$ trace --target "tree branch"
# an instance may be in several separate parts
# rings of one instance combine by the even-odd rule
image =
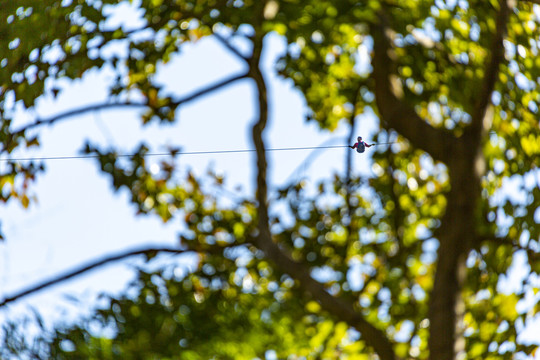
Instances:
[[[362,338],[368,346],[372,347],[382,360],[395,360],[396,356],[393,350],[392,344],[383,331],[377,328],[363,318],[362,314],[354,310],[353,304],[341,298],[336,297],[327,292],[323,285],[311,277],[309,270],[304,264],[295,261],[276,244],[269,238],[264,238],[260,236],[253,242],[265,252],[266,256],[285,272],[298,281],[300,287],[318,301],[323,308],[338,319],[348,324],[353,327],[361,333]]]
[[[249,63],[249,58],[240,53],[240,51],[232,45],[228,39],[226,39],[220,34],[216,32],[213,32],[214,37],[224,46],[230,51],[243,61],[246,63]]]
[[[234,75],[228,78],[209,86],[208,86],[185,97],[184,98],[173,101],[173,106],[180,106],[193,100],[197,99],[202,96],[207,95],[228,85],[239,80],[241,80],[248,77],[249,75],[247,72],[242,74]]]
[[[43,119],[38,118],[36,121],[21,128],[13,132],[16,134],[22,133],[26,131],[37,127],[42,126],[52,125],[61,120],[84,114],[90,112],[115,108],[135,108],[146,107],[148,104],[141,102],[139,103],[126,101],[126,102],[102,103],[84,106],[79,108],[70,110],[63,113],[58,114],[49,118]]]
[[[80,108],[67,111],[46,119],[38,119],[34,122],[14,131],[14,134],[22,133],[33,128],[46,125],[52,125],[58,121],[67,119],[79,115],[94,111],[122,107],[148,107],[148,102],[116,102],[114,103],[104,103],[85,106]],[[172,106],[177,107],[220,89],[234,82],[248,77],[248,73],[235,75],[230,77],[196,91],[186,97],[175,100],[171,103]]]
[[[437,160],[447,162],[451,154],[448,148],[454,141],[454,137],[447,131],[434,128],[421,118],[412,107],[407,104],[403,99],[401,84],[394,73],[395,64],[392,58],[393,53],[390,39],[388,34],[390,30],[387,25],[386,15],[382,12],[379,17],[379,22],[371,25],[371,32],[374,40],[372,64],[373,68],[373,78],[375,82],[375,93],[377,105],[382,121],[402,135],[409,139],[415,146],[424,150]]]
[[[488,107],[491,103],[491,96],[498,78],[500,66],[504,59],[504,45],[503,41],[507,32],[507,25],[510,9],[509,10],[508,0],[499,0],[499,10],[496,19],[496,28],[492,44],[490,50],[490,59],[486,66],[483,82],[477,97],[478,100],[473,109],[471,126],[467,129],[480,138],[482,130],[485,130],[483,124],[484,119]]]
[[[160,247],[158,248],[147,248],[130,250],[107,256],[90,262],[77,268],[56,276],[39,284],[31,286],[13,295],[5,297],[0,303],[0,308],[10,303],[49,287],[60,284],[65,281],[110,263],[125,259],[126,258],[139,255],[145,255],[150,258],[160,253],[169,253],[180,254],[192,252],[183,250],[176,248]]]
[[[259,66],[263,39],[262,30],[256,27],[255,31],[253,56],[250,60],[250,76],[254,79],[258,92],[258,118],[252,129],[252,137],[256,149],[257,161],[257,188],[256,197],[258,204],[258,235],[253,237],[253,243],[262,250],[265,254],[275,265],[298,281],[302,289],[308,293],[321,304],[324,309],[337,318],[356,328],[361,334],[366,343],[373,348],[382,360],[395,360],[395,354],[391,343],[382,330],[376,328],[364,319],[362,315],[355,311],[353,305],[343,299],[335,297],[328,293],[322,284],[313,279],[310,274],[309,269],[302,264],[295,261],[273,241],[269,226],[269,222],[267,198],[267,163],[263,135],[268,119],[268,103],[267,90],[264,78]],[[258,5],[264,7],[264,0]]]

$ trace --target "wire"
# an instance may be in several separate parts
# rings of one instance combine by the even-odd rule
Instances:
[[[173,153],[169,152],[165,153],[151,153],[143,154],[144,157],[157,156],[184,155],[194,155],[217,154],[242,153],[255,152],[255,149],[239,149],[237,150],[225,150],[203,151],[177,152]],[[66,156],[29,157],[13,158],[0,158],[0,162],[12,161],[14,162],[29,161],[64,160],[84,159],[93,158],[98,158],[101,156],[89,154],[88,155]],[[287,151],[310,150],[318,149],[339,148],[349,147],[346,145],[336,145],[334,146],[325,146],[301,147],[273,148],[265,149],[266,152],[279,151]],[[138,154],[120,154],[116,157],[130,157],[135,156]]]

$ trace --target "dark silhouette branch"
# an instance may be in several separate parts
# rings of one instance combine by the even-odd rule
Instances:
[[[433,127],[420,117],[412,107],[404,101],[402,85],[395,73],[395,66],[390,36],[391,29],[387,25],[386,13],[380,12],[379,22],[371,25],[371,32],[374,40],[372,61],[373,73],[373,78],[375,82],[375,94],[377,106],[382,122],[410,140],[413,145],[424,150],[437,160],[447,162],[451,154],[447,147],[451,145],[455,140],[454,136],[447,131]]]
[[[246,63],[249,63],[249,58],[248,58],[242,54],[239,50],[232,45],[229,40],[224,37],[220,34],[214,31],[213,35],[221,44],[239,58]]]
[[[181,99],[173,101],[172,104],[174,106],[180,106],[184,104],[197,99],[202,96],[207,95],[213,92],[229,85],[239,80],[246,79],[249,75],[248,73],[241,74],[235,75],[214,84],[204,88],[189,95]]]
[[[61,120],[67,119],[73,117],[95,111],[111,109],[116,108],[139,108],[148,106],[143,102],[131,102],[127,101],[125,102],[103,103],[89,105],[61,113],[49,118],[43,119],[38,119],[34,122],[23,127],[15,131],[14,133],[22,133],[26,131],[36,127],[43,126],[52,125]]]
[[[139,255],[145,255],[149,258],[153,257],[159,253],[167,253],[180,254],[193,252],[170,247],[153,247],[140,249],[129,250],[115,254],[109,255],[97,260],[91,261],[86,264],[71,270],[35,285],[33,285],[13,295],[5,297],[0,303],[0,307],[1,307],[44,289],[52,287],[75,277],[96,269],[105,265],[131,257]]]
[[[38,119],[34,122],[23,127],[15,131],[14,134],[23,133],[26,131],[39,126],[52,125],[61,120],[64,120],[76,116],[95,111],[121,107],[126,108],[136,108],[149,107],[147,102],[128,102],[123,102],[105,103],[90,105],[67,111],[45,119]],[[178,99],[171,102],[171,106],[177,107],[211,93],[239,80],[246,78],[248,74],[244,72],[243,74],[235,75],[203,88],[183,98]]]

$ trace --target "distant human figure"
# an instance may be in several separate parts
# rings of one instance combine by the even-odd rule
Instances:
[[[359,153],[363,153],[367,146],[367,148],[372,146],[363,141],[361,136],[358,136],[357,140],[359,141],[352,146],[349,146],[353,149],[357,148],[356,149],[356,151]]]

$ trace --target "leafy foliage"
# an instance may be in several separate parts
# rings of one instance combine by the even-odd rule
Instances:
[[[350,174],[323,181],[312,189],[301,182],[280,189],[269,204],[246,197],[225,206],[217,195],[224,179],[212,174],[205,180],[175,176],[174,150],[157,175],[148,169],[144,143],[131,158],[119,158],[114,149],[103,150],[87,143],[84,152],[97,155],[100,169],[110,176],[114,189],[128,189],[138,213],[158,215],[164,222],[179,218],[187,229],[180,238],[181,248],[198,253],[198,268],[179,277],[171,267],[155,272],[142,271],[123,297],[109,299],[107,306],[96,309],[94,318],[56,329],[45,339],[41,354],[58,358],[167,358],[171,359],[297,357],[314,358],[388,358],[447,359],[461,356],[470,359],[507,359],[518,353],[530,354],[536,346],[518,342],[518,327],[535,316],[536,303],[528,309],[517,305],[538,292],[540,227],[538,223],[540,146],[538,120],[540,63],[537,59],[540,34],[539,6],[532,2],[482,1],[299,1],[143,0],[135,4],[142,12],[140,29],[109,28],[106,15],[116,1],[67,1],[47,4],[34,0],[6,4],[0,16],[0,32],[5,46],[0,49],[0,103],[2,154],[9,155],[18,149],[39,145],[39,126],[67,119],[66,113],[15,130],[11,125],[17,109],[31,110],[39,97],[57,94],[56,80],[81,78],[89,69],[111,67],[118,75],[109,92],[118,106],[140,106],[146,109],[141,122],[173,122],[181,101],[155,80],[160,66],[182,50],[185,43],[214,35],[249,68],[246,76],[257,81],[258,58],[241,55],[228,40],[237,36],[250,42],[255,55],[267,33],[276,32],[288,42],[287,52],[276,64],[277,71],[302,91],[308,105],[307,118],[327,130],[364,112],[373,111],[381,127],[374,141],[396,139],[396,145],[375,148],[371,178],[356,178]],[[43,167],[11,161],[0,169],[1,201],[14,197],[28,207],[27,186]],[[358,321],[344,318],[342,309],[330,308],[313,288],[312,277],[345,309],[350,309],[388,342],[382,345],[358,330]],[[517,292],[509,293],[501,287],[519,256],[527,257],[527,274]],[[509,179],[522,183],[523,202],[501,195]],[[6,349],[16,354],[28,344],[14,340]],[[106,49],[122,44],[126,54],[110,56]],[[291,259],[298,272],[280,265],[280,259]],[[452,314],[445,324],[435,322],[444,311]],[[48,30],[39,37],[33,36],[33,30],[44,26]],[[258,95],[262,118],[266,93]],[[440,348],[433,334],[450,343]],[[427,128],[437,139],[420,135]],[[390,358],[379,351],[381,346],[389,348]],[[269,223],[260,224],[269,209]],[[265,169],[259,168],[259,180],[264,179]],[[398,107],[409,111],[395,115]],[[263,239],[266,228],[272,239]],[[16,327],[3,332],[16,333]]]
[[[138,279],[128,288],[128,293],[136,293],[135,297],[127,296],[117,299],[111,299],[108,306],[97,311],[95,317],[85,325],[105,329],[105,333],[114,333],[114,338],[104,335],[99,337],[82,327],[57,330],[50,354],[56,358],[92,358],[113,359],[136,358],[205,359],[215,357],[226,359],[242,359],[263,358],[270,349],[280,358],[293,353],[311,358],[322,356],[335,359],[338,350],[348,353],[359,347],[346,344],[341,348],[347,327],[344,323],[335,325],[317,313],[308,312],[300,301],[276,302],[271,291],[261,291],[257,293],[247,293],[237,285],[239,276],[224,282],[222,274],[212,276],[212,288],[208,286],[209,275],[215,272],[207,263],[202,269],[180,280],[163,273],[140,272]],[[313,338],[306,338],[305,334],[313,334]],[[317,309],[316,304],[310,307]]]

